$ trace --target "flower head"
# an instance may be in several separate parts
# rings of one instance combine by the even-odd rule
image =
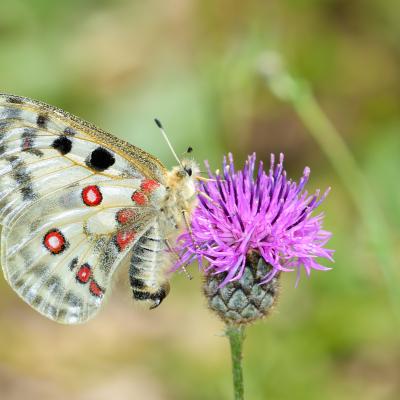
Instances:
[[[303,266],[308,276],[312,270],[326,270],[331,269],[320,265],[317,258],[324,258],[332,261],[333,250],[324,248],[332,234],[322,229],[323,214],[313,215],[314,211],[326,197],[329,188],[321,197],[319,191],[309,194],[304,188],[309,178],[310,169],[306,167],[298,183],[288,180],[283,169],[284,154],[280,154],[279,163],[275,165],[275,158],[272,154],[269,172],[265,172],[261,160],[256,172],[256,154],[249,156],[243,169],[236,171],[234,166],[233,157],[229,153],[228,160],[224,157],[222,173],[212,173],[206,162],[210,180],[199,183],[199,203],[192,217],[191,232],[185,232],[178,239],[178,250],[181,256],[175,268],[179,268],[197,258],[206,275],[223,274],[221,286],[240,279],[243,275],[249,254],[256,252],[270,267],[269,271],[261,278],[260,283],[271,281],[279,272],[297,271],[298,275]],[[207,260],[207,265],[203,265],[203,260]]]

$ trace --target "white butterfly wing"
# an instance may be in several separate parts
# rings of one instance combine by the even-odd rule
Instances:
[[[26,302],[48,318],[65,323],[76,323],[85,321],[96,313],[107,292],[113,272],[144,233],[154,226],[157,215],[157,204],[165,193],[163,182],[165,170],[160,162],[143,151],[104,132],[62,111],[34,101],[9,95],[0,95],[0,221],[3,226],[1,241],[1,257],[4,274],[9,283]]]

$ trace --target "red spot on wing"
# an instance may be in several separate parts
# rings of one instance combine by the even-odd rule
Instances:
[[[31,138],[27,137],[26,138],[25,137],[23,141],[22,148],[23,150],[27,150],[31,149],[32,145],[32,143]]]
[[[88,186],[83,189],[81,194],[83,202],[88,206],[96,206],[100,204],[102,202],[103,198],[102,194],[98,186],[94,185],[89,185],[91,186]]]
[[[80,283],[84,283],[84,284],[88,282],[92,274],[90,265],[86,263],[87,264],[83,264],[77,272],[76,277],[76,278]]]
[[[116,215],[117,222],[123,225],[134,219],[135,214],[134,210],[129,208],[125,208],[118,211]]]
[[[103,289],[93,280],[91,280],[89,287],[90,293],[97,297],[102,297],[104,293]]]
[[[147,198],[142,192],[138,191],[134,192],[131,198],[134,202],[141,206],[146,204],[147,202]]]
[[[116,243],[118,247],[119,250],[122,251],[134,240],[136,234],[135,231],[122,231],[117,233],[116,238]]]
[[[147,179],[143,181],[141,185],[141,189],[144,193],[149,194],[153,191],[158,187],[159,187],[159,183],[157,181],[149,179]]]
[[[44,236],[43,243],[46,248],[53,254],[58,254],[65,250],[66,246],[66,240],[63,234],[57,229],[52,229]]]

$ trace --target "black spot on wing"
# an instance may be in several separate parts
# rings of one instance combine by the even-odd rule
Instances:
[[[70,262],[69,267],[71,271],[77,266],[78,262],[78,258],[76,257]]]
[[[107,169],[112,166],[115,162],[115,158],[113,154],[108,150],[102,147],[98,147],[91,153],[86,161],[87,166],[97,171],[103,171]]]
[[[70,127],[66,127],[64,130],[64,134],[67,136],[74,136],[76,135],[76,131]]]
[[[53,148],[57,150],[63,155],[64,155],[70,152],[72,148],[72,142],[68,137],[64,136],[61,136],[59,137],[53,141],[52,146]]]
[[[9,103],[18,104],[22,104],[23,102],[23,100],[21,98],[12,96],[8,96],[10,97],[7,97],[7,102]]]
[[[36,123],[40,128],[45,128],[48,121],[48,119],[47,115],[43,114],[39,114],[37,118]]]

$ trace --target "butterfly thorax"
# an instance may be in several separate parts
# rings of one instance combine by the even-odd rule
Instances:
[[[197,164],[192,160],[182,160],[182,166],[177,166],[167,173],[166,180],[166,194],[161,204],[161,210],[162,214],[160,222],[163,224],[167,237],[176,234],[182,227],[184,223],[185,214],[189,216],[191,212],[196,205],[196,192],[195,179],[198,174],[199,169]]]

